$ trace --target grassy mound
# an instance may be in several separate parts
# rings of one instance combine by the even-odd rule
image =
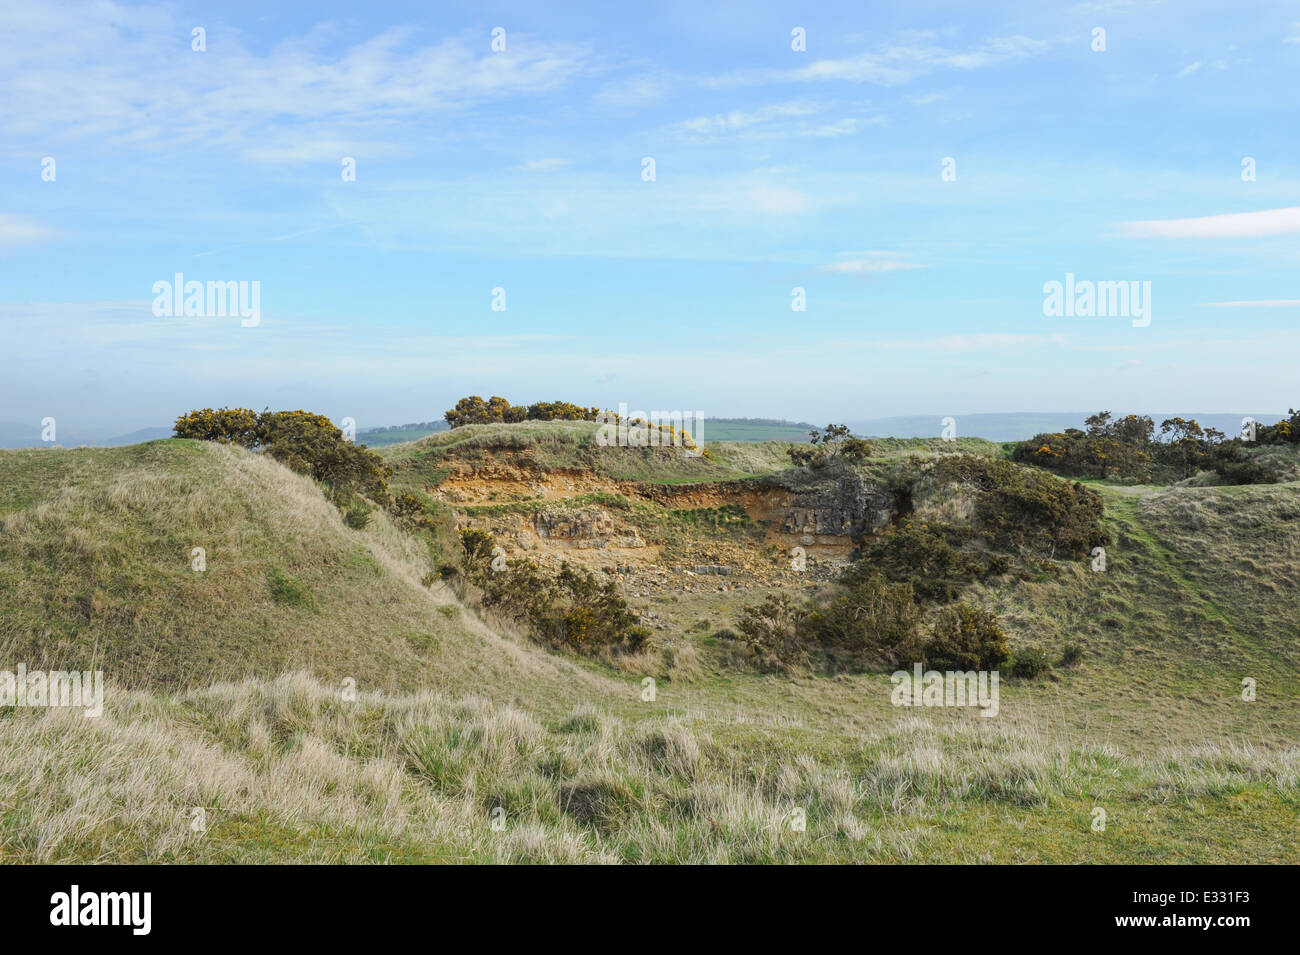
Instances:
[[[334,683],[350,677],[362,688],[479,687],[498,678],[502,694],[524,680],[559,686],[593,680],[560,660],[515,646],[468,615],[449,594],[420,584],[434,564],[427,543],[398,531],[380,511],[365,530],[351,530],[315,484],[262,455],[219,444],[174,439],[123,448],[0,451],[0,660],[41,669],[104,669],[107,680],[123,687],[190,687],[302,669]]]

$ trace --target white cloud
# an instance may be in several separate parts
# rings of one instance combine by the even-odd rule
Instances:
[[[1051,44],[1021,36],[988,39],[980,48],[964,51],[955,51],[936,46],[893,46],[879,52],[864,53],[854,57],[819,60],[801,69],[788,72],[786,78],[800,80],[836,80],[894,85],[942,69],[967,70],[986,67],[1043,53]]]
[[[920,269],[928,266],[903,260],[904,253],[890,251],[840,252],[841,261],[821,267],[820,271],[835,273],[867,273]]]
[[[521,34],[512,35],[507,53],[492,53],[486,36],[435,37],[431,43],[411,29],[393,28],[348,44],[342,31],[326,25],[259,51],[245,47],[239,33],[209,24],[204,53],[190,50],[191,23],[160,7],[119,8],[111,3],[51,3],[45,6],[0,4],[0,100],[7,105],[0,117],[0,134],[11,142],[47,141],[54,128],[67,140],[96,140],[96,147],[119,144],[235,144],[252,158],[271,162],[312,160],[359,153],[357,142],[381,149],[383,135],[399,136],[393,123],[408,118],[456,110],[507,96],[534,96],[562,86],[591,66],[589,50],[574,43],[545,43]],[[328,124],[329,134],[315,135],[317,124]]]
[[[1203,306],[1212,307],[1300,307],[1300,299],[1292,299],[1290,300],[1253,300],[1231,301],[1199,303]]]
[[[749,191],[748,198],[753,207],[763,212],[784,215],[806,212],[810,206],[808,197],[800,191],[782,187],[765,185],[756,187]]]
[[[562,158],[552,157],[530,160],[523,163],[521,168],[527,171],[551,171],[560,169],[569,165],[569,160]]]
[[[0,214],[0,249],[26,246],[55,238],[57,234],[54,230],[28,219],[16,216]]]
[[[1199,60],[1188,65],[1178,72],[1178,77],[1182,78],[1190,75],[1200,69],[1202,64]]]
[[[811,104],[795,102],[791,103],[767,105],[748,112],[736,110],[725,114],[698,117],[684,122],[681,126],[692,132],[705,134],[743,129],[785,118],[805,116],[818,112],[821,107]]]
[[[1278,235],[1300,231],[1300,206],[1246,213],[1236,213],[1179,219],[1134,221],[1123,224],[1124,234],[1135,237],[1197,238],[1245,238]]]
[[[807,130],[803,135],[829,137],[836,137],[853,134],[868,126],[888,125],[888,119],[883,116],[877,116],[868,119],[856,118],[845,118],[829,124]]]

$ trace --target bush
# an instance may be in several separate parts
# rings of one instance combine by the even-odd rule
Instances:
[[[997,543],[1013,547],[1026,547],[1053,558],[1060,552],[1067,556],[1081,557],[1089,554],[1093,546],[1103,546],[1111,542],[1099,523],[1105,508],[1097,492],[1078,483],[1069,483],[1037,469],[1019,467],[1010,461],[962,456],[942,458],[936,469],[941,481],[966,481],[977,489],[975,508],[977,524]]]
[[[1036,679],[1051,671],[1052,666],[1045,651],[1037,650],[1023,650],[1012,656],[1005,668],[1008,676],[1023,679]]]
[[[958,603],[941,611],[933,626],[925,650],[926,663],[933,668],[947,670],[996,670],[1008,657],[1007,639],[995,615],[980,608],[962,603]]]
[[[921,611],[910,584],[892,584],[877,574],[843,589],[823,605],[812,610],[803,621],[803,630],[839,663],[855,669],[865,667],[892,667],[920,659],[922,644],[920,636]]]
[[[919,600],[946,602],[954,600],[965,585],[990,573],[1001,573],[1007,569],[1007,561],[999,556],[965,552],[954,546],[948,538],[959,539],[960,535],[952,529],[911,522],[892,528],[873,540],[862,557],[847,570],[841,581],[851,586],[870,576],[881,573],[892,581],[909,584]]]
[[[1282,476],[1266,466],[1256,457],[1248,453],[1240,440],[1232,440],[1216,447],[1210,463],[1211,468],[1224,484],[1237,485],[1280,483]]]
[[[835,458],[858,462],[866,460],[871,454],[871,445],[867,440],[854,437],[847,426],[842,424],[828,424],[824,430],[813,428],[809,433],[809,446],[793,445],[786,450],[794,466],[805,466],[819,470]]]
[[[481,603],[508,618],[529,626],[534,636],[554,646],[589,652],[601,649],[615,649],[630,652],[639,651],[650,635],[612,582],[601,583],[589,570],[563,563],[558,573],[551,577],[531,560],[510,560],[503,570],[493,570],[483,555],[491,553],[492,537],[481,531],[467,530],[462,535],[469,561],[468,573],[473,584],[479,588]]]
[[[483,530],[472,528],[465,528],[460,531],[460,538],[465,557],[468,564],[473,565],[491,558],[496,543],[493,535]]]
[[[271,596],[278,603],[294,606],[309,607],[313,604],[313,598],[306,586],[292,576],[279,569],[275,569],[268,574],[268,585]]]
[[[790,596],[784,593],[768,595],[762,604],[744,609],[737,623],[737,627],[746,643],[756,652],[761,668],[772,670],[785,670],[800,664],[808,658],[804,640],[798,630],[807,611]]]
[[[373,509],[367,502],[358,499],[349,504],[344,511],[343,520],[348,527],[359,530],[367,527],[370,522]]]
[[[1079,644],[1071,643],[1067,643],[1063,650],[1062,657],[1059,665],[1064,668],[1072,667],[1077,665],[1081,662],[1084,655],[1083,649]]]
[[[175,437],[239,444],[251,448],[257,445],[258,414],[250,409],[233,409],[223,408],[218,410],[206,409],[190,412],[179,417],[174,427]]]
[[[479,395],[460,398],[454,407],[445,412],[444,418],[452,429],[469,424],[498,423],[516,423],[528,420],[597,420],[599,409],[582,407],[565,401],[538,402],[528,406],[513,405],[505,398],[494,396],[485,402]]]
[[[178,418],[174,427],[175,436],[238,444],[253,450],[263,450],[285,465],[326,485],[331,491],[344,497],[353,490],[363,492],[378,500],[386,501],[388,496],[387,479],[391,472],[378,455],[345,439],[342,432],[323,416],[300,410],[256,413],[249,409],[205,409],[190,412]]]
[[[1180,480],[1211,464],[1217,448],[1224,439],[1223,432],[1201,426],[1195,419],[1172,418],[1161,421],[1158,439],[1152,418],[1131,414],[1117,420],[1104,411],[1087,418],[1087,431],[1068,429],[1064,432],[1040,434],[1014,447],[1011,458],[1017,462],[1035,464],[1063,475],[1146,481],[1153,478],[1171,482]],[[1288,427],[1268,426],[1258,429],[1260,443],[1270,443],[1289,433],[1290,424],[1281,422]]]

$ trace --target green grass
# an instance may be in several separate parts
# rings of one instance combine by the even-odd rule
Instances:
[[[1082,663],[1040,680],[1004,681],[996,720],[961,711],[895,709],[887,674],[769,676],[752,671],[719,632],[760,592],[665,592],[636,602],[668,622],[647,653],[609,663],[548,652],[475,614],[448,590],[419,583],[435,562],[427,545],[378,512],[365,530],[348,529],[317,487],[267,458],[235,448],[173,440],[123,448],[0,452],[0,668],[103,668],[110,687],[101,721],[75,712],[0,708],[0,858],[10,861],[397,862],[1300,862],[1293,824],[1300,806],[1300,600],[1300,486],[1165,489],[1100,487],[1112,540],[1104,574],[1073,561],[1031,580],[990,580],[967,594],[1003,617],[1014,650],[1041,649],[1056,661],[1067,642],[1084,647]],[[506,436],[467,428],[386,452],[415,468],[465,466],[512,449],[552,462],[587,460],[586,428],[557,423]],[[662,535],[665,549],[747,537],[749,526],[727,507],[675,509],[599,491],[570,503],[596,504]],[[722,449],[713,466],[730,475],[780,461],[781,445]],[[927,441],[883,445],[868,474],[901,455],[944,449]],[[207,809],[206,833],[188,828],[194,807]],[[1241,678],[1257,680],[1258,700],[1241,700]],[[1105,833],[1090,830],[1094,807],[1108,811]],[[641,680],[657,679],[655,702],[641,701]],[[192,570],[192,547],[206,548],[206,570]],[[795,808],[808,819],[802,833],[789,825]],[[491,827],[495,807],[505,809],[505,829]],[[341,690],[350,678],[360,693],[353,702]]]

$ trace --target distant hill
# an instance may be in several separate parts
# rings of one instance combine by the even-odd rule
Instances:
[[[814,426],[806,422],[798,422],[781,419],[753,418],[711,418],[705,417],[701,436],[706,443],[714,441],[758,442],[767,441],[807,442],[808,433]]]
[[[64,447],[89,446],[121,446],[141,443],[171,436],[173,432],[171,427],[148,427],[125,434],[106,437],[102,431],[69,428],[61,424],[56,426],[56,444]],[[0,448],[12,449],[39,447],[44,444],[41,439],[42,427],[37,423],[29,424],[13,422],[0,422]]]
[[[364,429],[357,432],[356,441],[371,448],[382,447],[404,442],[415,441],[435,433],[450,430],[446,421],[433,421]]]
[[[957,435],[961,437],[979,437],[996,442],[1025,440],[1043,432],[1061,432],[1068,428],[1085,428],[1084,422],[1094,412],[1058,413],[1002,413],[954,414]],[[923,437],[940,435],[946,415],[934,414],[890,417],[846,422],[856,434],[868,437]],[[1243,417],[1252,417],[1262,424],[1272,424],[1285,416],[1277,414],[1168,412],[1150,414],[1158,427],[1161,420],[1177,416],[1193,418],[1203,425],[1218,428],[1230,437],[1238,435]],[[1129,413],[1125,409],[1113,408],[1112,412],[1117,415]]]

